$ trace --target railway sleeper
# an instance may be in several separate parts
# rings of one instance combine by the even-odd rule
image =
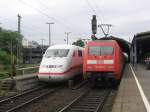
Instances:
[[[88,108],[81,109],[75,108],[68,111],[69,112],[94,112],[96,110],[94,109],[86,109]]]
[[[91,103],[87,104],[88,103],[84,104],[76,104],[71,106],[74,107],[78,106],[85,107],[90,107],[88,108],[92,107],[92,108],[97,106],[98,104],[99,103],[95,104],[89,104]]]
[[[98,106],[92,107],[94,106],[74,106],[73,109],[75,108],[82,109],[96,109],[97,107]]]

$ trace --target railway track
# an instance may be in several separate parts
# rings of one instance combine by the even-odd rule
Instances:
[[[42,89],[42,87],[37,89],[36,89],[26,92],[25,93],[14,96],[0,101],[0,112],[11,112],[16,111],[21,108],[27,105],[28,104],[33,102],[45,96],[54,92],[58,90],[59,87],[50,89],[50,88],[43,87]]]
[[[100,89],[90,88],[87,90],[74,100],[66,106],[61,110],[58,112],[101,112],[105,103],[105,101],[106,101],[108,97],[111,92],[111,89]]]
[[[83,86],[87,83],[87,80],[85,80],[83,81],[74,87],[73,86],[72,90],[76,90]]]

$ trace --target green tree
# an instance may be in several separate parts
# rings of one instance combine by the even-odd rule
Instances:
[[[81,46],[79,47],[84,47],[84,42],[80,39],[78,40],[77,41],[72,43],[72,45]]]
[[[16,31],[7,30],[0,28],[0,61],[1,63],[0,64],[5,68],[3,69],[7,69],[8,72],[15,71],[16,60],[17,58],[16,59],[18,48],[19,45],[19,48],[22,48],[22,44],[20,40],[22,40],[23,36]],[[14,73],[13,73],[14,75],[16,74]],[[11,69],[14,68],[13,70]]]
[[[16,31],[6,30],[1,28],[0,33],[0,47],[2,50],[7,52],[7,53],[11,54],[12,47],[13,47],[13,51],[15,51],[12,53],[16,54],[17,52],[17,47],[18,45],[21,46],[21,44],[19,40],[20,40],[24,37]]]
[[[3,65],[4,69],[6,70],[10,69],[11,58],[9,54],[6,52],[0,49],[0,64]]]

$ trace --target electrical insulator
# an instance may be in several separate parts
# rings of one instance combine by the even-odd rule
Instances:
[[[96,15],[93,15],[92,22],[92,33],[95,34],[97,33],[97,22]]]

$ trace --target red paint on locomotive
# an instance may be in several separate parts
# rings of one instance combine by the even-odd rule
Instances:
[[[121,71],[123,68],[124,63],[124,59],[123,54],[120,47],[117,42],[118,41],[112,40],[98,40],[89,42],[88,43],[85,48],[83,60],[83,74],[85,78],[96,77],[94,78],[99,78],[103,77],[107,78],[114,78],[115,80],[119,80],[121,76]]]

